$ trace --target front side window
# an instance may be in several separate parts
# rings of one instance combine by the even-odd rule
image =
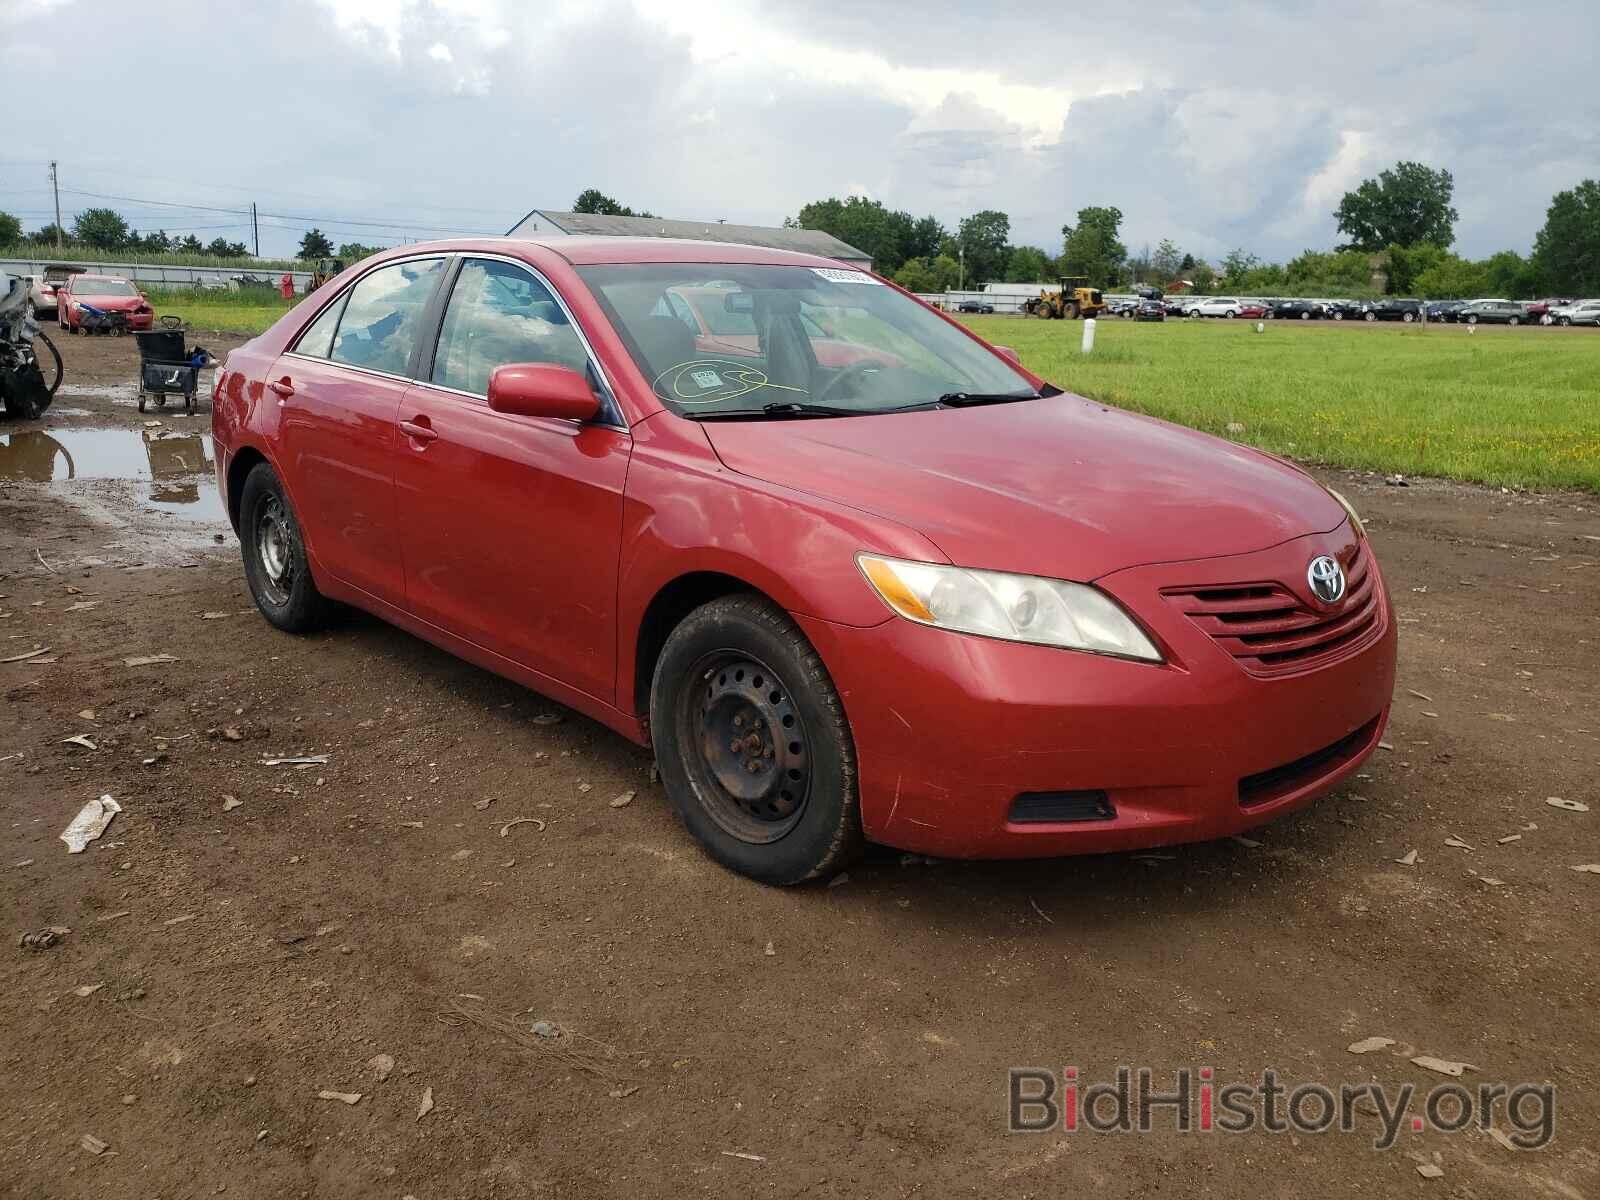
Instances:
[[[590,265],[577,270],[606,313],[656,395],[671,411],[690,416],[760,414],[770,405],[813,404],[853,413],[884,412],[932,403],[953,392],[1022,398],[1035,396],[1033,385],[1009,364],[923,306],[859,270],[801,266],[667,263]],[[698,313],[696,325],[711,332],[699,336],[683,321],[668,314],[675,308],[671,295]]]
[[[380,268],[364,276],[351,290],[333,340],[330,357],[333,361],[394,374],[406,373],[422,316],[445,260],[435,259],[405,261]]]
[[[453,288],[440,335],[431,378],[436,384],[482,396],[487,395],[489,378],[496,367],[515,363],[555,364],[586,374],[590,362],[580,337],[547,287],[521,267],[495,260],[466,259]]]

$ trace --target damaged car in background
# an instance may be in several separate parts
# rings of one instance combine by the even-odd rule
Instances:
[[[13,419],[36,420],[48,407],[62,379],[62,363],[58,350],[37,325],[32,287],[27,279],[0,273],[0,410]],[[41,344],[45,348],[48,370],[41,366],[39,350]]]

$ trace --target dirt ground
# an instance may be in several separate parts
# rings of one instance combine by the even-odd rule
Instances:
[[[131,341],[67,340],[68,389],[38,426],[0,425],[0,660],[49,647],[34,659],[0,664],[0,890],[8,939],[0,950],[0,1193],[15,1196],[803,1196],[1309,1195],[1600,1196],[1600,1041],[1595,1008],[1600,876],[1571,869],[1600,859],[1600,501],[1328,473],[1367,516],[1401,619],[1401,671],[1389,743],[1350,786],[1253,837],[1162,852],[1013,864],[911,863],[881,851],[834,887],[773,891],[727,873],[704,857],[667,809],[646,753],[576,715],[359,614],[307,640],[277,634],[251,610],[234,541],[207,480],[209,418],[135,412]],[[1557,1136],[1544,1150],[1511,1150],[1482,1132],[1410,1132],[1386,1152],[1362,1134],[1121,1134],[1005,1132],[1007,1067],[1075,1065],[1086,1083],[1125,1065],[1216,1070],[1215,1078],[1437,1085],[1415,1054],[1470,1063],[1462,1082],[1554,1083]],[[105,793],[123,807],[101,840],[75,856],[57,838],[80,806]],[[23,949],[23,933],[69,928],[50,949]],[[1346,1046],[1377,1034],[1395,1044],[1358,1058]],[[327,755],[326,764],[264,766],[280,755]]]

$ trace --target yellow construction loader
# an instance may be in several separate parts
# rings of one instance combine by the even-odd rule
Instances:
[[[1042,289],[1039,297],[1025,302],[1024,311],[1031,315],[1045,319],[1072,319],[1097,317],[1107,308],[1101,290],[1087,287],[1087,277],[1068,277],[1059,279],[1057,290]]]

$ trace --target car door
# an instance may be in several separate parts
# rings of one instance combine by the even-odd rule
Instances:
[[[408,607],[416,616],[526,667],[609,702],[615,694],[615,617],[623,490],[631,444],[597,363],[568,309],[545,279],[524,264],[491,256],[460,259],[439,324],[437,343],[421,379],[404,397],[396,459],[396,492],[402,529]],[[496,366],[525,362],[554,363],[585,373],[602,398],[601,416],[589,423],[497,413],[486,403],[489,378]]]
[[[444,274],[445,257],[431,256],[381,265],[365,274],[324,309],[274,365],[268,377],[269,393],[280,407],[279,464],[309,546],[318,564],[339,580],[388,603],[404,606],[405,584],[395,514],[394,479],[398,414],[420,346],[425,311]]]

